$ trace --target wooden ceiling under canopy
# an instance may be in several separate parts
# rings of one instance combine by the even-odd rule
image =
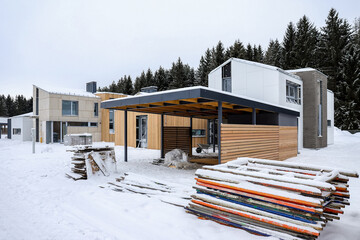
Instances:
[[[255,100],[234,95],[230,93],[217,91],[204,87],[191,87],[181,89],[158,92],[142,95],[137,95],[129,97],[114,99],[109,101],[105,101],[100,104],[102,108],[148,113],[197,118],[208,119],[214,119],[218,117],[219,102],[222,106],[222,114],[225,119],[228,114],[241,114],[245,112],[252,112],[254,108],[257,112],[261,111],[283,113],[291,115],[299,116],[299,112],[291,109],[285,108],[267,103],[255,101]]]

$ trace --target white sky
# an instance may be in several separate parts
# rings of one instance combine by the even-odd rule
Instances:
[[[266,48],[270,39],[277,38],[281,41],[289,21],[297,22],[305,13],[317,27],[323,26],[329,10],[333,7],[352,24],[355,18],[360,16],[360,1],[304,0],[241,0],[224,0],[220,1],[206,0],[187,0],[175,1],[169,0],[147,1],[134,0],[130,1],[110,0],[47,0],[40,1],[34,0],[0,0],[0,94],[23,94],[28,97],[32,95],[32,85],[84,89],[87,81],[97,81],[100,87],[106,86],[126,74],[134,78],[149,67],[154,71],[160,66],[167,68],[179,57],[186,63],[195,68],[198,66],[199,60],[207,48],[212,47],[221,39],[226,48],[239,38],[243,43],[259,44]]]

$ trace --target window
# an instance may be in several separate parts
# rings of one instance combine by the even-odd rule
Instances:
[[[114,134],[114,110],[110,109],[109,112],[109,132],[110,134]]]
[[[94,116],[97,117],[98,115],[98,103],[94,103]]]
[[[318,94],[319,98],[318,113],[318,136],[321,137],[322,135],[322,116],[323,118],[322,113],[322,81],[318,80]]]
[[[301,86],[292,82],[288,81],[286,81],[286,101],[292,103],[298,104],[301,105]]]
[[[230,89],[232,88],[231,83],[231,62],[229,62],[229,63],[222,67],[222,90],[225,91],[229,92],[233,91]]]
[[[327,120],[327,126],[330,127],[331,127],[331,120]]]
[[[62,115],[67,116],[77,116],[78,114],[78,101],[71,101],[63,100],[62,103]]]
[[[68,126],[73,127],[88,127],[88,122],[68,122]]]
[[[89,125],[91,127],[97,127],[98,125],[98,123],[96,122],[90,122]]]
[[[206,136],[205,129],[193,129],[192,132],[192,136],[195,137],[204,137]]]
[[[13,135],[21,135],[21,129],[19,128],[13,128]]]

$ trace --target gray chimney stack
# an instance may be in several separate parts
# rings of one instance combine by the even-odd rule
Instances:
[[[97,83],[94,81],[86,83],[86,91],[91,93],[95,93],[97,90]]]

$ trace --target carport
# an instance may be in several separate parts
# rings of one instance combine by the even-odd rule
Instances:
[[[299,112],[295,110],[245,97],[240,96],[226,92],[211,89],[201,86],[152,93],[116,99],[108,100],[101,103],[101,108],[120,110],[124,111],[124,160],[128,162],[127,143],[127,113],[130,111],[144,113],[161,114],[161,157],[163,158],[165,154],[164,147],[164,116],[166,115],[186,117],[190,118],[190,131],[192,127],[192,119],[195,118],[207,119],[211,121],[218,121],[217,125],[218,163],[223,163],[241,156],[246,156],[282,160],[285,155],[297,155],[297,119]],[[285,144],[291,142],[289,146]]]

